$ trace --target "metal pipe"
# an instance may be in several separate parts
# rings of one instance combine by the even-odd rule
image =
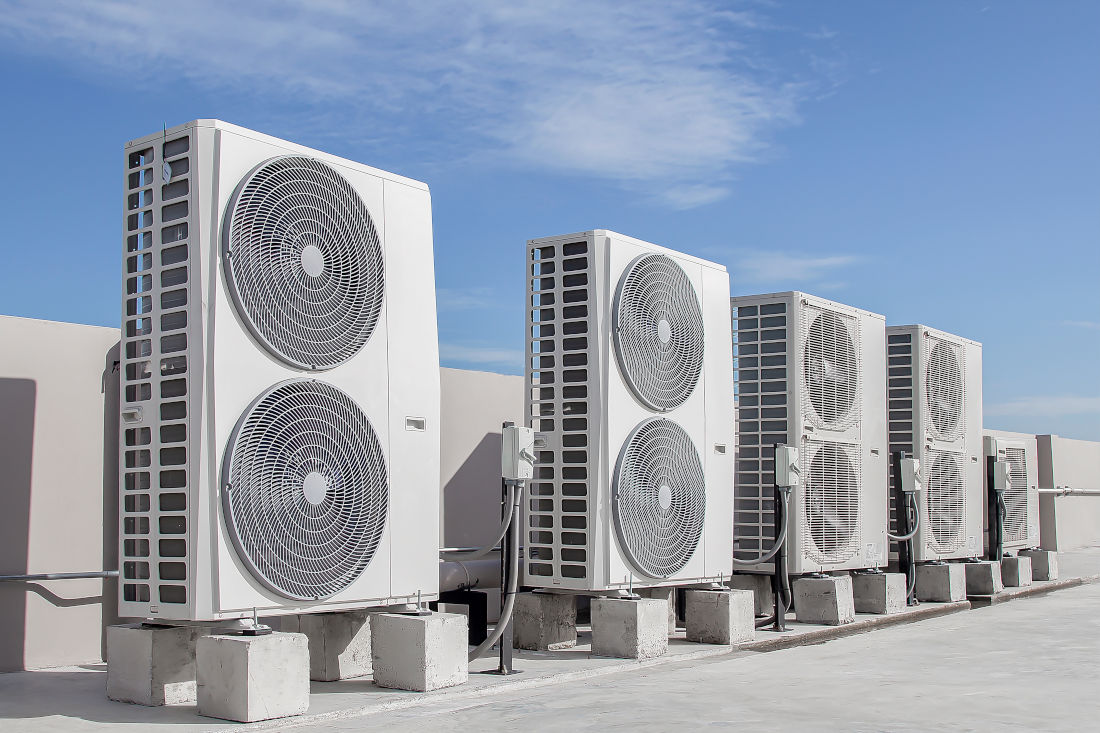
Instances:
[[[499,556],[491,556],[472,561],[440,561],[439,566],[439,580],[441,592],[478,588],[487,589],[494,589],[499,587],[501,582],[500,570],[501,566]]]
[[[105,570],[103,571],[98,571],[63,573],[50,573],[15,575],[0,575],[0,582],[27,582],[56,580],[79,579],[106,578],[119,577],[119,570]]]
[[[1087,489],[1064,487],[1058,488],[1041,488],[1037,490],[1041,494],[1049,494],[1057,496],[1073,495],[1090,496],[1100,496],[1100,489]]]

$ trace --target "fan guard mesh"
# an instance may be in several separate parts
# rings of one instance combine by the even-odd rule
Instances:
[[[858,458],[844,444],[829,442],[810,443],[805,485],[803,521],[810,540],[804,548],[809,559],[821,564],[834,564],[846,561],[855,555],[859,547],[860,509]]]
[[[1005,449],[1005,456],[1008,463],[1008,486],[1004,494],[1006,513],[1004,524],[1005,542],[1024,542],[1028,540],[1028,493],[1026,459],[1026,454],[1024,448],[1010,447]]]
[[[929,450],[928,457],[930,467],[927,477],[927,497],[926,508],[931,544],[934,550],[939,553],[955,552],[963,546],[965,517],[965,490],[963,474],[962,455],[938,450]]]
[[[928,352],[925,379],[925,393],[928,417],[934,435],[941,440],[954,440],[960,436],[963,420],[963,379],[959,351],[956,345],[937,339],[930,339],[932,343]]]
[[[702,315],[695,289],[684,270],[671,258],[661,254],[646,254],[635,259],[621,277],[616,298],[614,332],[615,350],[621,372],[631,389],[641,402],[653,410],[666,412],[682,404],[692,393],[700,377],[704,348]]]
[[[807,307],[803,311],[805,340],[803,366],[804,381],[812,410],[806,412],[819,428],[838,429],[848,427],[858,415],[856,407],[860,379],[857,348],[848,319],[836,313]]]
[[[297,600],[321,600],[342,590],[359,577],[376,553],[386,523],[388,503],[388,477],[382,449],[368,418],[347,394],[323,382],[301,379],[284,382],[263,393],[243,414],[227,447],[222,477],[224,518],[240,557],[261,582],[276,593]]]
[[[681,570],[694,554],[702,535],[706,503],[703,467],[696,447],[682,428],[666,418],[654,417],[642,422],[624,445],[619,455],[613,490],[613,514],[620,545],[632,563],[646,575],[657,578],[666,578]]]
[[[308,157],[286,156],[267,160],[244,178],[227,210],[227,234],[223,240],[226,277],[237,308],[256,338],[280,359],[300,368],[315,370],[332,368],[356,354],[370,337],[378,321],[383,302],[384,280],[383,254],[376,228],[364,203],[350,183],[330,166]]]

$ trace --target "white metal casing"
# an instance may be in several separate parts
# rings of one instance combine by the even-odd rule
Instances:
[[[985,431],[983,435],[984,455],[1008,463],[1008,487],[1005,492],[1005,501],[1007,511],[1003,549],[1015,551],[1040,547],[1040,537],[1037,446],[1034,436]],[[990,534],[988,500],[988,491],[983,491],[983,517],[985,521],[985,547],[988,551]]]
[[[732,411],[732,376],[728,354],[730,327],[728,311],[729,279],[725,267],[609,231],[597,230],[528,241],[527,246],[527,354],[525,412],[528,422],[545,439],[524,509],[525,586],[594,591],[713,581],[731,574],[733,416]],[[667,578],[647,576],[623,552],[612,516],[612,484],[621,448],[642,422],[655,416],[667,418],[686,430],[701,458],[705,479],[705,517],[701,540],[683,568]],[[702,370],[691,396],[669,412],[655,412],[635,397],[620,368],[613,343],[613,304],[622,275],[635,258],[651,252],[668,256],[684,270],[694,287],[702,313],[705,344]],[[569,331],[588,341],[567,355]]]
[[[982,554],[984,475],[981,453],[982,381],[982,348],[980,343],[922,325],[887,326],[888,420],[890,452],[902,451],[919,460],[923,490],[918,497],[921,519],[914,545],[916,562],[974,557]],[[945,381],[941,358],[933,359],[933,352],[951,356],[958,368],[957,390]],[[938,400],[941,414],[958,415],[958,425],[952,430],[944,431],[937,428],[933,415]],[[896,528],[896,519],[891,513],[891,524]],[[893,491],[889,500],[893,509]]]
[[[126,143],[124,243],[121,455],[120,616],[180,620],[206,620],[303,612],[401,604],[420,596],[430,601],[438,593],[439,375],[434,286],[430,193],[424,184],[216,120],[198,120]],[[223,454],[239,417],[260,393],[283,380],[305,377],[332,384],[350,396],[371,422],[385,457],[389,489],[386,525],[377,551],[361,575],[343,590],[320,602],[294,602],[266,589],[248,572],[228,538],[219,498]],[[297,370],[271,355],[248,331],[229,294],[220,249],[226,208],[239,182],[259,164],[284,154],[309,157],[329,165],[349,182],[369,210],[382,246],[386,287],[383,305],[373,334],[354,356],[328,371]],[[178,396],[166,398],[169,380],[160,374],[163,304],[170,270],[186,291],[186,304],[172,313],[186,313],[186,327],[172,333],[186,336],[186,369]],[[187,472],[182,485],[169,491],[159,486],[162,407],[170,403],[187,415],[170,423],[186,430],[186,462],[172,469]],[[185,577],[171,580],[160,575],[160,562],[185,565]],[[151,444],[134,446],[131,430],[151,427]],[[162,173],[166,161],[172,172],[168,189]],[[172,494],[172,513],[163,510],[166,494]],[[151,486],[146,490],[134,482],[140,473]],[[160,529],[174,522],[176,534],[166,535]],[[151,375],[141,378],[142,364],[151,364]]]
[[[814,572],[882,567],[887,564],[886,441],[885,408],[885,318],[880,315],[796,291],[732,297],[738,420],[738,451],[735,484],[737,507],[734,531],[735,557],[752,561],[774,544],[773,488],[774,464],[771,448],[775,443],[798,446],[801,465],[800,485],[792,491],[788,521],[788,570],[793,576]],[[851,336],[858,376],[851,408],[845,417],[825,424],[816,417],[807,380],[835,380],[837,366],[806,359],[809,330],[822,313],[842,324]],[[834,512],[848,511],[846,531],[830,539],[824,533],[831,520],[817,519],[815,501],[808,500],[816,484],[836,502]],[[854,483],[829,466],[841,463],[827,459],[834,452],[852,467]],[[738,566],[740,572],[773,573],[771,562],[749,567]]]

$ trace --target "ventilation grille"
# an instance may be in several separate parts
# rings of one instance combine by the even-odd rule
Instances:
[[[1028,530],[1028,502],[1029,488],[1027,482],[1027,466],[1025,449],[1017,447],[1007,447],[1005,451],[1005,457],[1009,465],[1008,477],[1010,482],[1004,494],[1004,500],[1006,507],[1006,514],[1004,522],[1005,542],[1025,542],[1029,541]]]
[[[704,347],[702,314],[695,290],[683,269],[668,256],[647,253],[635,259],[622,275],[615,300],[613,331],[616,357],[625,380],[641,402],[653,410],[666,412],[682,404],[693,392],[701,374]]]
[[[804,445],[803,470],[804,483],[802,517],[804,536],[810,540],[803,545],[805,557],[821,565],[842,563],[854,557],[860,547],[860,462],[858,446],[834,442],[810,441]]]
[[[939,440],[954,441],[961,437],[964,426],[963,356],[961,346],[928,336],[923,346],[926,350],[924,363],[925,375],[925,407],[926,423],[933,436]]]
[[[805,417],[818,429],[843,430],[855,424],[860,417],[859,400],[860,382],[858,320],[852,317],[804,304],[802,312],[803,356],[803,382],[807,396],[803,401]]]
[[[369,339],[377,323],[383,302],[383,256],[375,226],[363,201],[346,179],[326,164],[307,157],[289,156],[272,159],[255,168],[241,183],[227,213],[228,236],[224,239],[227,281],[239,312],[257,339],[277,357],[296,367],[313,370],[332,368],[354,355]]]
[[[889,450],[891,462],[894,452],[904,452],[911,457],[915,456],[913,390],[914,370],[912,333],[887,333],[888,422]],[[895,492],[894,474],[891,467],[889,471],[889,512],[891,533],[899,534]]]
[[[530,426],[548,435],[548,449],[539,451],[535,477],[529,484],[526,530],[527,575],[531,577],[582,579],[588,578],[589,536],[589,473],[591,469],[588,439],[589,421],[589,336],[591,321],[589,284],[592,271],[591,255],[586,241],[531,247],[528,262],[528,347],[526,375]]]
[[[772,545],[774,534],[774,443],[791,444],[793,439],[789,434],[787,397],[788,389],[788,322],[787,303],[779,302],[741,306],[734,308],[734,370],[738,417],[737,449],[735,483],[735,504],[734,553],[739,559],[754,559]]]
[[[646,575],[657,578],[666,578],[683,569],[694,554],[702,535],[706,502],[703,467],[696,447],[687,433],[677,424],[665,418],[651,418],[642,423],[625,443],[619,456],[613,488],[613,515],[621,548],[635,566]]]
[[[375,554],[383,534],[388,510],[388,479],[382,449],[368,418],[349,396],[333,386],[313,380],[293,380],[279,384],[262,394],[243,414],[228,445],[223,473],[223,514],[239,555],[260,582],[275,592],[294,600],[318,600],[338,593],[360,576]]]
[[[926,453],[925,464],[921,467],[925,482],[926,499],[925,504],[926,520],[930,529],[930,543],[935,551],[940,554],[952,553],[962,549],[965,543],[966,496],[964,474],[964,454],[929,449]]]
[[[120,509],[121,601],[148,605],[140,615],[186,615],[185,611],[169,612],[158,604],[184,609],[189,600],[188,504],[190,443],[188,434],[189,354],[189,278],[192,175],[190,136],[164,138],[147,148],[127,150],[123,247],[123,329],[120,362],[121,379],[120,460]]]

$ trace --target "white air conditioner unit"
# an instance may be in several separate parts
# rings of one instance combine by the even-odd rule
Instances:
[[[798,446],[802,481],[792,492],[788,520],[788,570],[794,576],[813,572],[881,567],[887,563],[887,528],[885,398],[885,324],[883,316],[798,292],[732,297],[735,344],[735,368],[738,414],[738,451],[735,484],[737,507],[734,535],[735,558],[750,561],[769,551],[774,542],[774,445]],[[771,563],[737,569],[741,571],[772,573]]]
[[[981,444],[982,388],[982,349],[979,343],[921,325],[887,327],[890,452],[904,451],[919,461],[922,489],[917,498],[921,523],[914,541],[916,562],[981,556],[982,550],[984,475]],[[891,519],[896,531],[896,521],[891,473]]]
[[[988,431],[984,433],[984,455],[1008,463],[1008,485],[1004,494],[1005,509],[1003,549],[1013,551],[1039,548],[1040,539],[1037,444],[1034,436]],[[985,502],[982,517],[986,519],[986,536],[985,545],[988,550],[989,534],[988,491],[984,491]],[[984,481],[989,477],[983,473]]]
[[[430,197],[426,185],[221,122],[201,119],[126,144],[120,492],[120,616],[172,620],[202,620],[399,604],[438,592],[439,390]]]
[[[524,583],[529,586],[602,592],[627,588],[714,581],[731,573],[732,475],[732,377],[729,359],[728,275],[724,267],[608,231],[595,231],[528,241],[526,412],[529,424],[544,437],[524,514]]]

